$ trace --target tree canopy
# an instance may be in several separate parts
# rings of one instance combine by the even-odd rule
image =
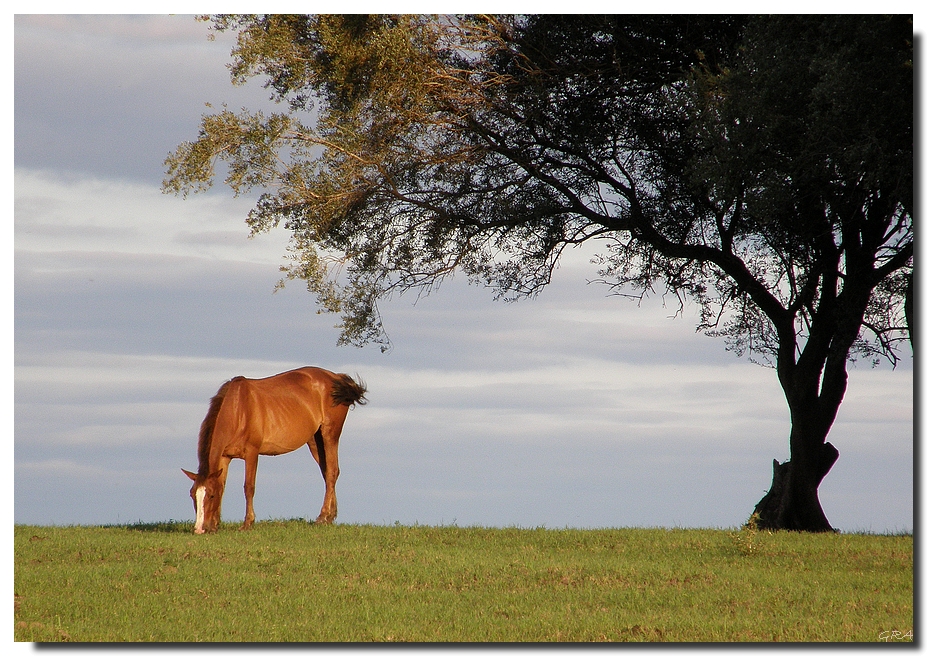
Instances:
[[[602,277],[622,293],[644,294],[663,289],[702,308],[700,329],[725,338],[730,348],[775,368],[792,412],[792,478],[772,524],[818,530],[829,528],[815,493],[837,455],[825,438],[845,393],[849,358],[898,359],[898,345],[910,332],[903,304],[913,285],[913,41],[910,16],[341,16],[237,15],[211,17],[213,30],[238,32],[231,70],[235,83],[262,76],[282,111],[269,115],[224,109],[204,117],[197,140],[180,145],[167,161],[166,190],[182,194],[211,185],[218,160],[226,164],[225,182],[235,191],[264,190],[247,220],[255,232],[283,225],[292,233],[288,278],[304,280],[323,310],[341,314],[342,343],[387,342],[377,303],[395,292],[428,291],[458,269],[507,298],[533,296],[549,282],[563,249],[594,239],[608,244],[597,262]]]

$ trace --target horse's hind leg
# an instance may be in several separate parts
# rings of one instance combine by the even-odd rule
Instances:
[[[319,466],[325,482],[325,494],[321,510],[316,522],[325,524],[333,522],[337,515],[337,502],[335,486],[340,473],[338,455],[338,445],[343,425],[347,412],[347,406],[337,406],[333,415],[326,419],[308,444]]]

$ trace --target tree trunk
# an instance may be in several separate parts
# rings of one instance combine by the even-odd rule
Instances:
[[[818,487],[839,456],[838,450],[826,441],[815,446],[805,445],[801,450],[792,449],[793,461],[781,463],[773,460],[773,477],[770,489],[754,509],[757,527],[775,530],[779,529],[815,532],[825,532],[834,530],[825,516],[818,497]]]
[[[913,352],[914,349],[915,329],[914,323],[915,319],[915,310],[914,305],[915,293],[914,289],[915,279],[913,270],[908,276],[908,283],[905,294],[904,311],[909,340]]]

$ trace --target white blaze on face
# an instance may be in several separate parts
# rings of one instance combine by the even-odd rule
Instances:
[[[196,489],[195,494],[196,516],[196,520],[194,529],[194,533],[199,534],[204,533],[203,525],[204,523],[204,502],[206,491],[204,484]]]

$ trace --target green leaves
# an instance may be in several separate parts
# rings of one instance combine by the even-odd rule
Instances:
[[[910,27],[903,17],[499,17],[232,15],[213,17],[213,29],[238,32],[231,70],[235,83],[259,76],[285,110],[268,116],[227,110],[204,116],[197,140],[182,144],[168,159],[164,191],[182,194],[206,189],[219,174],[235,193],[265,190],[247,220],[254,232],[282,225],[294,235],[287,277],[303,279],[323,310],[342,315],[343,342],[387,341],[376,308],[378,299],[412,290],[426,293],[456,269],[496,289],[498,297],[533,296],[546,285],[564,248],[592,239],[609,239],[613,259],[601,267],[614,286],[649,290],[660,284],[702,306],[704,328],[729,337],[734,350],[778,357],[782,341],[798,338],[791,351],[797,353],[838,280],[861,280],[910,269],[910,152],[911,45],[897,42]],[[883,293],[879,320],[872,319],[877,347],[891,353],[900,301]],[[844,245],[867,241],[855,260]],[[863,263],[858,271],[836,268],[851,261]],[[868,91],[872,103],[857,102]]]
[[[212,186],[217,160],[229,165],[225,183],[238,194],[254,188],[273,185],[281,175],[278,154],[281,148],[293,141],[292,122],[288,115],[276,114],[266,117],[260,111],[252,115],[244,110],[237,115],[226,108],[216,114],[204,115],[196,142],[183,142],[165,161],[169,177],[163,183],[163,191],[185,195],[191,191],[202,191]]]

